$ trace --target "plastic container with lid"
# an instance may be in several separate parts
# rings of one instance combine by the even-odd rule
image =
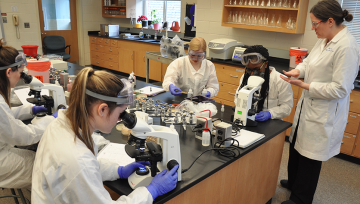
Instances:
[[[28,73],[28,74],[33,76],[37,78],[42,82],[45,83],[49,83],[49,70],[51,66],[51,62],[46,58],[42,58],[38,60],[34,59],[27,60],[28,66],[27,65]]]
[[[307,54],[308,50],[305,48],[295,47],[291,47],[289,51],[290,61],[289,67],[292,68],[296,68],[297,65],[302,62],[304,58]]]

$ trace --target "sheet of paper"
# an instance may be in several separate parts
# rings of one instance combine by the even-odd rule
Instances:
[[[109,161],[114,162],[120,165],[121,166],[125,166],[130,163],[135,162],[135,159],[128,156],[126,152],[125,151],[125,144],[111,143],[108,144],[108,145],[101,150],[97,157],[97,158],[101,158]]]
[[[142,91],[139,93],[145,94],[150,96],[155,95],[157,94],[166,91],[162,88],[155,87],[147,86],[145,87],[140,89],[137,91]]]
[[[265,137],[265,136],[266,135],[253,132],[247,130],[241,129],[237,136],[234,137],[234,139],[238,141],[241,148],[245,148],[260,140]]]
[[[14,90],[14,92],[22,103],[23,105],[28,104],[30,104],[26,99],[34,96],[29,96],[28,93],[30,92],[30,88],[22,88],[24,89],[20,89]],[[41,95],[49,95],[49,91],[48,89],[45,89],[41,90]]]

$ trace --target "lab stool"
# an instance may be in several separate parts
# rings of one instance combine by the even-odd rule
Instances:
[[[1,198],[12,197],[13,197],[16,204],[20,204],[19,203],[18,199],[20,198],[23,204],[30,204],[30,201],[24,197],[23,193],[22,193],[21,189],[17,189],[19,195],[16,195],[15,190],[11,188],[10,190],[12,194],[13,195],[8,195],[0,196],[0,200]],[[2,189],[4,189],[3,187]]]

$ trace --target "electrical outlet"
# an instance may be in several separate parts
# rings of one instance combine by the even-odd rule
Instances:
[[[30,28],[30,23],[29,22],[25,22],[24,25],[25,28]]]
[[[3,23],[7,23],[7,17],[2,17],[2,19]]]

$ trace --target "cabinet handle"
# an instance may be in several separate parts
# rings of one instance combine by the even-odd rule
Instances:
[[[111,60],[112,60],[112,58],[108,58]]]
[[[145,63],[145,56],[143,56],[143,60]]]
[[[110,65],[111,68],[113,65]]]
[[[133,60],[133,54],[131,54],[131,60]]]
[[[114,45],[117,43],[112,43]]]
[[[111,52],[112,52],[112,50],[108,50]]]
[[[344,135],[345,138],[347,138],[351,139],[351,137]]]
[[[109,42],[104,42],[107,43]]]
[[[238,76],[234,76],[230,74],[231,77],[238,78]]]
[[[350,115],[352,117],[356,118],[356,116]]]
[[[350,103],[353,103],[353,100],[350,100]]]
[[[95,48],[98,50],[100,48]]]
[[[228,92],[229,94],[234,95],[236,94],[234,93]]]
[[[98,57],[99,57],[99,55],[95,55]]]
[[[343,142],[342,140],[341,144],[345,143]]]
[[[98,64],[99,64],[99,62],[95,62]]]

